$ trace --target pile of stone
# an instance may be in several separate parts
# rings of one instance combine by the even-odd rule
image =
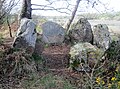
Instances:
[[[71,40],[74,44],[70,49],[70,53],[71,57],[70,60],[70,64],[72,68],[77,70],[80,71],[85,71],[85,70],[89,72],[90,72],[90,69],[96,66],[97,63],[101,60],[102,60],[102,57],[104,53],[109,47],[111,43],[110,33],[108,28],[107,25],[103,24],[99,24],[94,26],[92,31],[92,29],[90,23],[84,18],[82,18],[78,20],[78,22],[74,25],[72,30],[70,30],[69,35]]]
[[[86,18],[80,18],[77,22],[72,28],[67,36],[69,37],[69,41],[70,41],[72,45],[70,49],[70,53],[69,53],[71,57],[70,58],[70,63],[73,68],[80,69],[81,63],[83,66],[83,64],[88,67],[94,67],[94,66],[101,58],[104,53],[109,47],[112,41],[111,40],[110,33],[108,28],[107,25],[103,24],[100,24],[93,26],[93,31],[90,24]],[[35,48],[36,41],[37,35],[35,27],[37,27],[36,26],[32,20],[25,18],[24,17],[21,21],[21,23],[16,36],[14,42],[13,46],[16,47],[26,47]],[[41,42],[47,44],[54,44],[61,45],[65,40],[66,32],[64,28],[58,24],[54,22],[49,21],[42,24],[42,29]]]
[[[102,57],[102,56],[104,53],[109,47],[109,46],[111,43],[110,33],[108,28],[107,25],[103,24],[99,24],[94,26],[93,29],[93,31],[90,24],[86,18],[80,18],[77,22],[72,28],[69,32],[67,36],[69,37],[70,44],[72,44],[71,48],[69,53],[71,57],[70,58],[70,63],[71,67],[76,69],[79,70],[81,69],[81,64],[85,66],[82,67],[88,67],[92,68]],[[65,38],[65,32],[66,32],[64,28],[58,24],[54,22],[48,21],[49,22],[45,22],[42,26],[42,42],[48,44],[62,44],[64,42]]]

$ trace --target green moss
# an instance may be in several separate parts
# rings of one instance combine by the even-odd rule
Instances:
[[[42,33],[42,29],[38,24],[36,27],[36,30],[38,33]]]

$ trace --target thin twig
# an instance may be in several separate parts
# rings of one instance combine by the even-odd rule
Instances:
[[[7,18],[7,24],[8,24],[10,37],[12,37],[12,32],[10,24],[8,19],[8,15]]]

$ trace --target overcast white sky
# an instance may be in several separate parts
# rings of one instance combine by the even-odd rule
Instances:
[[[82,0],[80,3],[79,8],[77,13],[79,14],[82,13],[86,13],[84,12],[89,13],[87,12],[92,13],[98,12],[96,13],[101,13],[106,11],[111,12],[114,10],[115,11],[120,11],[120,0],[99,0],[103,3],[101,4],[102,3],[97,3],[99,4],[95,6],[95,9],[94,7],[93,9],[91,4],[87,4],[86,0]],[[46,11],[37,10],[33,11],[33,14],[38,14],[46,16],[56,16],[61,15],[65,15],[67,14],[57,12],[55,11]],[[63,0],[63,1],[58,0],[60,1],[55,3],[54,2],[53,6],[59,8],[64,7],[68,4]],[[32,2],[32,4],[38,4],[43,5],[47,3],[46,0],[31,0]],[[70,0],[69,3],[75,5],[76,1],[77,0]],[[70,13],[68,14],[70,14],[72,13],[66,10],[63,11]],[[40,8],[38,7],[34,7],[34,6],[31,8]],[[72,10],[73,7],[68,7]],[[91,0],[93,2],[96,0]],[[52,0],[50,1],[54,1],[56,0]],[[104,3],[105,5],[106,6],[103,5]],[[106,8],[107,6],[107,10]]]

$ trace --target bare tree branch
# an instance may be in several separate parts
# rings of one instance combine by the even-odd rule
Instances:
[[[7,24],[9,28],[9,33],[11,38],[12,36],[12,32],[11,27],[9,22],[9,18],[7,16]]]
[[[71,12],[70,8],[69,10],[69,5],[65,6],[67,7],[61,8],[56,8],[52,6],[46,5],[44,5],[32,4],[34,6],[38,6],[42,8],[34,8],[31,10],[57,10],[55,11],[59,10],[67,10]],[[59,12],[60,11],[58,11],[58,12]],[[62,12],[63,11],[61,11],[61,12]]]
[[[31,10],[45,10],[43,11],[50,10],[54,10],[61,13],[66,13],[64,14],[71,15],[69,13],[62,11],[61,11],[58,9],[46,9],[42,8],[44,9],[40,8],[36,8]]]
[[[79,4],[81,0],[77,0],[76,3],[76,4],[72,13],[72,15],[68,22],[67,27],[66,25],[66,30],[69,31],[70,26],[74,18],[78,8]]]
[[[0,2],[0,23],[1,25],[4,21],[4,18],[8,16],[13,7],[14,7],[18,4],[20,0],[18,0],[16,3],[16,0],[10,0],[9,3],[8,1],[6,6],[6,2],[8,0],[2,0],[4,1]]]

